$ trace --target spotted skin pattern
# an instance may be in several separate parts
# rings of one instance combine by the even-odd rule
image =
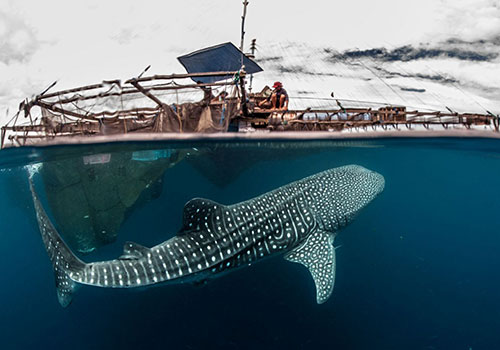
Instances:
[[[178,283],[203,281],[274,255],[284,254],[287,260],[304,264],[310,271],[316,284],[318,304],[326,301],[333,290],[335,271],[335,253],[333,241],[337,232],[351,221],[357,213],[384,189],[384,177],[355,164],[325,171],[282,187],[252,199],[232,205],[225,206],[206,199],[194,199],[185,204],[183,215],[183,225],[178,235],[150,249],[133,242],[125,243],[123,255],[119,259],[85,264],[75,256],[65,244],[47,216],[30,181],[38,221],[42,238],[55,270],[59,301],[64,307],[70,304],[76,284],[115,288],[142,287],[159,283]]]

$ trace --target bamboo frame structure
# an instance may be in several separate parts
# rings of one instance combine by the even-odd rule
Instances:
[[[376,110],[369,108],[322,109],[290,110],[285,111],[265,110],[259,110],[253,114],[254,118],[244,119],[249,123],[272,130],[313,131],[342,130],[352,128],[379,127],[386,131],[388,127],[397,129],[401,126],[411,129],[415,126],[420,125],[427,129],[432,125],[438,125],[446,129],[452,126],[462,126],[468,129],[474,126],[492,125],[495,131],[499,132],[499,117],[492,114],[464,113],[454,113],[438,111],[428,112],[422,112],[417,110],[407,111],[401,107],[391,107],[387,106]],[[399,108],[398,113],[389,113],[390,108]],[[313,119],[305,119],[306,115],[314,115]]]
[[[122,84],[120,80],[103,81],[102,83],[83,86],[49,93],[48,91],[56,84],[54,83],[31,100],[26,100],[21,103],[18,114],[24,114],[25,119],[30,119],[27,125],[19,123],[17,118],[1,127],[0,148],[5,148],[6,139],[23,146],[29,139],[31,144],[37,140],[57,137],[87,134],[92,135],[98,133],[92,125],[98,125],[104,121],[109,122],[123,120],[123,134],[128,132],[125,120],[151,120],[166,113],[170,113],[177,117],[179,124],[179,132],[183,132],[179,114],[158,97],[154,92],[163,92],[185,90],[195,91],[216,88],[226,88],[230,86],[244,88],[244,72],[232,71],[157,75],[128,79]],[[136,95],[141,96],[153,102],[155,106],[149,106],[145,103],[135,108],[119,108],[115,110],[104,109],[94,113],[91,108],[86,109],[78,108],[77,104],[83,102],[109,98],[121,98]],[[52,130],[45,125],[36,123],[38,119],[33,120],[31,110],[36,107],[62,117],[63,121],[58,130]],[[229,80],[211,83],[195,83],[179,84],[174,80],[193,79],[208,77],[214,77],[231,78],[238,75],[238,81]],[[227,97],[221,102],[210,103],[210,105],[221,108],[228,103],[239,104],[239,98]]]
[[[213,99],[206,106],[222,108],[229,102],[238,107],[238,112],[231,118],[236,122],[243,122],[253,126],[272,131],[330,131],[380,129],[384,130],[405,128],[410,130],[417,125],[429,130],[431,126],[439,126],[445,129],[458,126],[468,129],[474,126],[490,126],[498,133],[500,121],[499,117],[489,112],[485,114],[471,113],[456,113],[452,111],[430,111],[408,110],[403,106],[387,105],[377,109],[369,108],[345,108],[338,102],[339,107],[330,109],[311,109],[279,111],[254,107],[265,97],[258,94],[247,94],[245,87],[246,73],[242,70],[201,73],[157,75],[128,79],[123,84],[118,80],[105,81],[101,83],[48,93],[55,83],[31,100],[26,100],[21,103],[19,111],[13,120],[1,128],[0,147],[6,148],[6,138],[15,145],[35,144],[61,137],[84,136],[97,137],[102,121],[122,123],[122,133],[140,131],[151,125],[155,119],[170,113],[176,117],[180,126],[178,132],[183,133],[180,112],[171,108],[156,93],[166,91],[196,90],[204,92],[213,88],[224,88],[230,86],[237,90],[237,96],[225,96],[223,101]],[[153,106],[145,104],[138,107],[96,111],[70,108],[76,104],[105,98],[121,98],[136,94],[151,102]],[[43,124],[37,124],[38,117],[34,121],[31,111],[35,106],[62,117],[63,122],[56,128],[50,128]],[[214,77],[236,77],[230,81],[210,83],[197,83],[179,84],[174,80]],[[19,124],[18,114],[24,114],[25,120],[29,118],[29,124]],[[139,122],[138,126],[133,127],[127,126],[127,119]],[[154,132],[164,132],[161,126]]]

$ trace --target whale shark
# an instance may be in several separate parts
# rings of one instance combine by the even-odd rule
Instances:
[[[359,211],[384,190],[385,178],[380,174],[357,165],[348,165],[324,171],[289,184],[254,198],[231,205],[223,205],[207,199],[195,198],[186,203],[183,210],[182,227],[175,236],[153,247],[146,247],[134,242],[126,242],[121,257],[112,260],[86,263],[79,259],[67,246],[50,220],[40,201],[30,177],[30,186],[41,236],[54,270],[59,303],[64,307],[68,306],[78,285],[87,285],[106,288],[124,288],[143,287],[163,283],[197,283],[206,281],[242,267],[249,266],[265,258],[282,255],[286,260],[304,265],[310,272],[315,283],[317,304],[321,304],[328,300],[334,288],[336,264],[334,240],[338,232],[352,221]]]

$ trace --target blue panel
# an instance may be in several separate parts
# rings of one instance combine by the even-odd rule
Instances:
[[[179,62],[184,66],[188,73],[216,72],[225,71],[238,71],[241,67],[241,57],[242,53],[236,46],[229,42],[202,49],[189,54],[178,57]],[[256,73],[262,71],[262,68],[256,63],[247,57],[243,55],[243,63],[245,66],[245,71],[250,74]],[[209,83],[230,78],[230,76],[219,76],[215,77],[207,77],[193,78],[196,82]]]

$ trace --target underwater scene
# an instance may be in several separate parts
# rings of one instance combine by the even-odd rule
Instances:
[[[382,139],[303,141],[215,141],[135,142],[92,145],[12,148],[0,151],[0,261],[1,349],[135,349],[320,349],[496,349],[500,347],[500,253],[500,141],[495,139],[456,138]]]

